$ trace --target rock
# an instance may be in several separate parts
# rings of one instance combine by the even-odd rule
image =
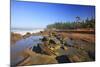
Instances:
[[[47,55],[38,55],[35,57],[36,59],[35,61],[33,56],[32,64],[54,64],[55,63],[56,65],[57,61],[55,58],[55,57]]]
[[[43,42],[46,41],[50,40],[49,39],[49,37],[44,36],[42,39]]]
[[[61,34],[57,34],[55,37],[59,40],[62,40],[62,38]]]
[[[90,58],[94,61],[95,61],[95,52],[89,51],[88,50],[88,54]]]
[[[55,37],[49,37],[45,36],[44,38],[43,36],[42,42],[43,42],[40,46],[43,52],[48,55],[55,55],[58,54],[54,51],[58,49],[59,49],[61,45],[59,40]]]
[[[58,62],[59,63],[70,63],[71,62],[67,56],[65,55],[60,55],[62,56],[57,56],[56,59]]]
[[[77,53],[74,54],[69,56],[70,60],[73,62],[84,62],[91,61],[91,58],[89,57],[87,52],[82,50],[79,50],[78,48]]]
[[[56,34],[56,32],[51,32],[53,33],[49,33],[49,37],[54,37]]]
[[[51,56],[42,54],[36,53],[33,51],[29,50],[28,49],[27,54],[29,57],[22,62],[17,65],[18,66],[25,66],[29,65],[27,66],[33,65],[46,64],[52,64],[57,63],[57,59],[56,61],[55,56]]]
[[[22,35],[17,33],[13,33],[12,31],[11,36],[11,44],[14,44],[19,40],[23,39]]]
[[[37,53],[48,55],[55,55],[55,53],[49,48],[47,44],[43,43],[39,43],[36,47],[35,45],[32,50]]]
[[[69,49],[65,46],[62,46],[60,47],[64,50],[65,50]]]
[[[24,35],[23,34],[23,38],[27,38],[31,36],[32,34],[28,32]]]
[[[64,42],[65,47],[66,46],[69,46],[70,47],[74,45],[72,40],[69,38],[67,38]]]
[[[81,62],[81,60],[77,55],[73,55],[75,56],[69,57],[69,58],[71,62]]]
[[[35,45],[32,50],[37,53],[41,53],[42,50],[39,43],[36,47]]]
[[[54,37],[52,38],[50,38],[49,43],[52,44],[60,44],[60,41]]]
[[[42,50],[44,54],[51,55],[56,55],[55,52],[50,49],[48,45],[44,44],[41,44],[40,47]]]

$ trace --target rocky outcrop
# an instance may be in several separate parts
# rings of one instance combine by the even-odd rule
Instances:
[[[45,36],[42,38],[42,42],[49,41],[49,37]]]
[[[38,44],[38,46],[32,49],[36,49],[32,51],[34,51],[40,54],[45,55],[51,56],[55,56],[56,61],[59,63],[66,63],[77,62],[81,62],[95,60],[95,52],[91,52],[91,49],[88,49],[89,47],[86,48],[86,45],[85,48],[83,44],[87,45],[87,44],[82,42],[82,45],[80,42],[82,41],[80,41],[76,43],[76,40],[75,40],[71,38],[66,37],[62,37],[61,34],[57,34],[53,33],[54,34],[50,34],[50,36],[44,36],[42,40],[41,38],[42,43]]]
[[[32,34],[28,32],[24,35],[23,36],[24,39],[30,37],[31,35]]]
[[[59,63],[70,63],[71,62],[69,58],[65,55],[60,55],[62,56],[57,56],[56,59],[58,62]]]
[[[70,47],[74,45],[73,41],[69,38],[67,38],[63,41],[65,46],[69,46]]]
[[[22,63],[17,64],[17,66],[23,66],[24,64],[24,66],[28,65],[32,65],[43,64],[51,64],[58,63],[56,59],[55,60],[55,56],[46,55],[38,53],[35,52],[30,50],[31,49],[29,49],[25,51],[26,53],[26,55],[30,56],[21,62]]]
[[[44,38],[40,39],[41,41],[41,43],[38,43],[37,46],[33,46],[33,48],[31,48],[31,49],[27,51],[26,49],[25,53],[26,52],[25,56],[29,56],[28,58],[23,61],[18,65],[26,65],[41,64],[45,64],[64,63],[80,62],[93,61],[95,60],[95,47],[94,42],[92,45],[89,41],[89,43],[80,39],[77,39],[79,36],[77,37],[74,38],[76,39],[67,36],[68,35],[64,36],[62,34],[56,33],[48,33],[50,34],[42,37]],[[30,37],[31,35],[31,33],[28,33],[22,37],[23,36],[16,34],[18,35],[16,35],[14,32],[13,36],[16,36],[19,38],[19,39],[15,38],[17,37],[13,38],[16,40],[14,41],[21,39],[21,38],[25,37],[24,38]],[[36,34],[35,34],[33,35],[38,35]],[[43,33],[42,31],[41,33]],[[82,39],[84,39],[83,37]]]
[[[11,44],[15,44],[15,43],[23,38],[21,34],[11,32]]]
[[[36,47],[35,45],[32,50],[37,53],[42,53],[42,50],[39,43]]]

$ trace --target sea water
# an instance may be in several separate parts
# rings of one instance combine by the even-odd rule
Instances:
[[[44,28],[38,28],[34,29],[36,28],[32,29],[15,29],[11,28],[11,32],[18,33],[22,35],[25,35],[27,32],[32,33],[37,33],[41,31],[44,31]]]

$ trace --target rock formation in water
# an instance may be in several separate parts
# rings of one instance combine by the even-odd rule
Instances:
[[[24,35],[23,36],[24,39],[30,37],[32,35],[30,34],[32,33],[28,32]]]

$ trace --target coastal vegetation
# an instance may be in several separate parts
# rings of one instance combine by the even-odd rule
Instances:
[[[72,22],[56,22],[53,24],[48,25],[47,28],[49,29],[53,28],[60,29],[75,29],[88,28],[93,28],[94,30],[95,26],[95,19],[94,18],[88,19],[88,18],[84,20],[81,20],[80,17],[77,16],[76,19],[76,21]]]

